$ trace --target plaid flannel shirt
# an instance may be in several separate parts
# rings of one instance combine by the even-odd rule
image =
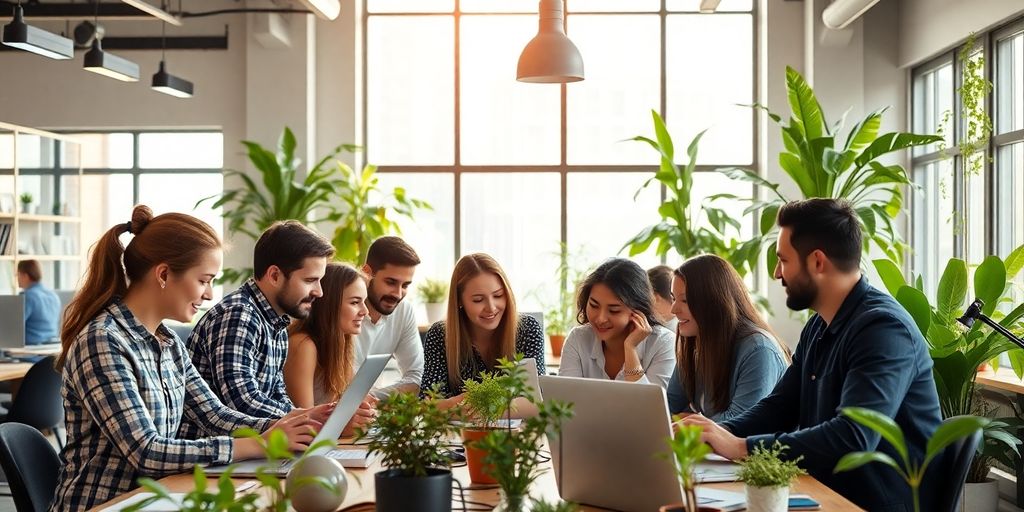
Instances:
[[[237,290],[227,295],[200,320],[188,339],[187,346],[197,370],[225,404],[247,415],[265,418],[279,418],[295,408],[286,392],[283,376],[283,369],[287,354],[289,316],[277,314],[251,277]],[[185,433],[191,433],[195,427],[187,424]]]
[[[139,477],[160,477],[190,470],[193,466],[230,462],[232,458],[232,441],[229,435],[236,428],[249,427],[264,432],[274,420],[246,416],[223,406],[193,366],[180,339],[161,324],[155,336],[149,333],[120,300],[115,300],[82,331],[68,350],[63,370],[62,396],[65,410],[68,441],[60,456],[63,463],[51,512],[61,512],[85,510],[103,503],[135,487]],[[195,440],[175,437],[183,418],[195,423],[208,438]]]

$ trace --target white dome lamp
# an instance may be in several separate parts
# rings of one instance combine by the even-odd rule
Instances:
[[[584,77],[584,66],[582,57],[578,49],[566,35],[564,29],[564,8],[562,0],[539,0],[539,29],[537,35],[526,45],[519,58],[517,69],[517,80],[522,82],[537,83],[565,83],[582,81]]]

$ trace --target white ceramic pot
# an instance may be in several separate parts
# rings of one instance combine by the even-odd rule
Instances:
[[[286,488],[292,500],[292,507],[298,512],[332,512],[340,508],[344,500],[348,488],[347,476],[344,468],[337,460],[318,455],[312,455],[305,457],[293,466],[287,475]],[[311,477],[317,477],[325,479],[333,488],[333,492],[316,483],[302,480]]]
[[[964,502],[962,510],[973,512],[997,512],[999,500],[998,482],[993,479],[986,479],[986,482],[976,483],[966,483],[964,491]]]
[[[786,512],[788,508],[789,486],[771,487],[756,487],[745,485],[747,506],[747,512]]]
[[[432,324],[438,321],[445,320],[447,303],[442,302],[440,303],[427,303],[425,304],[428,322]]]

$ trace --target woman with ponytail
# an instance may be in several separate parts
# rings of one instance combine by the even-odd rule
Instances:
[[[61,334],[63,350],[56,364],[63,374],[62,384],[68,441],[61,455],[63,463],[51,512],[88,510],[134,488],[139,477],[158,477],[190,470],[196,465],[222,464],[263,455],[256,439],[233,439],[230,435],[236,428],[247,427],[266,433],[273,429],[283,429],[293,450],[304,450],[332,406],[299,409],[281,418],[258,419],[237,412],[223,405],[196,371],[181,340],[161,322],[167,318],[188,323],[212,293],[211,282],[220,269],[222,257],[221,241],[206,223],[186,214],[170,213],[154,217],[148,206],[135,206],[131,221],[111,227],[94,246],[82,287],[68,306]],[[184,439],[177,437],[182,423],[194,425],[208,438]],[[125,247],[119,238],[126,232],[134,236]]]

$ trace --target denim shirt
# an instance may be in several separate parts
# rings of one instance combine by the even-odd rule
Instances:
[[[26,288],[23,294],[25,298],[24,312],[25,326],[25,345],[37,345],[57,339],[61,312],[61,303],[55,292],[40,283],[34,283]]]
[[[770,445],[776,440],[789,447],[785,455],[792,458],[802,456],[801,465],[814,477],[859,506],[872,511],[893,512],[914,510],[909,487],[892,468],[880,463],[867,464],[853,471],[833,473],[840,458],[850,452],[878,450],[897,460],[901,457],[874,432],[838,414],[842,408],[855,406],[872,409],[893,418],[904,432],[911,460],[922,461],[927,442],[942,420],[927,345],[920,331],[906,310],[890,296],[874,288],[862,277],[846,298],[830,325],[817,314],[804,327],[792,363],[773,392],[740,417],[722,424],[735,435],[746,438],[748,451],[762,443]],[[929,510],[928,480],[921,492],[923,510]],[[942,466],[942,461],[934,461],[932,466]]]
[[[783,375],[788,365],[782,352],[775,340],[761,332],[754,332],[737,341],[733,361],[733,368],[730,376],[729,405],[725,410],[717,410],[705,391],[703,383],[698,380],[695,384],[697,394],[703,399],[694,400],[690,398],[683,384],[678,361],[667,389],[667,396],[670,413],[675,414],[682,412],[700,412],[717,423],[737,417],[770,393]],[[698,405],[701,411],[692,411],[691,403]]]

